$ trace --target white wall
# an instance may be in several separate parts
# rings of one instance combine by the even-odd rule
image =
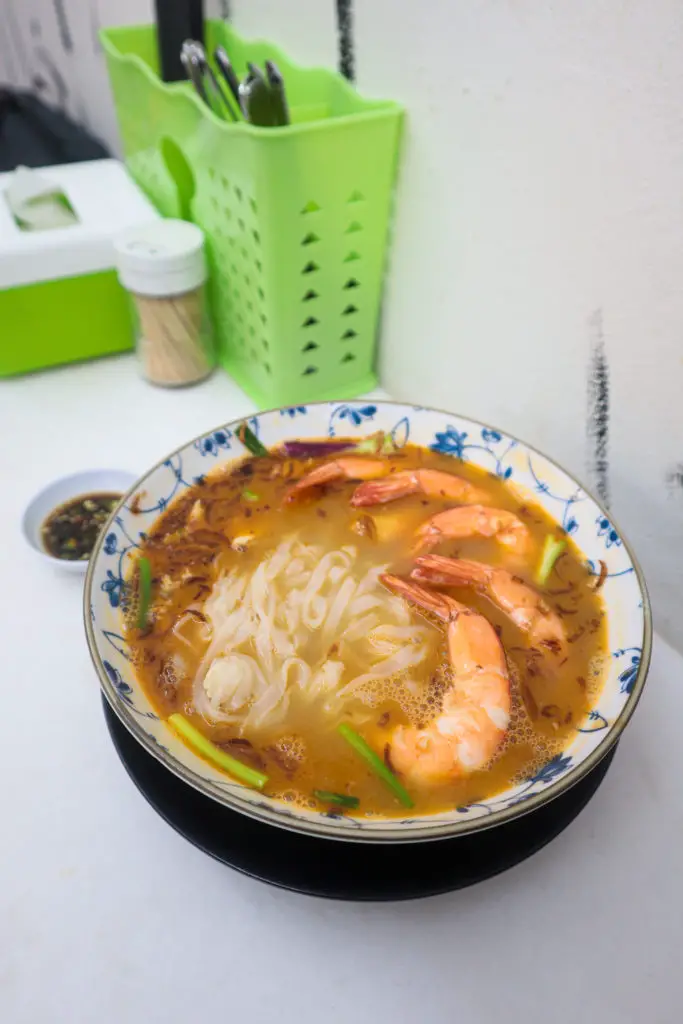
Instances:
[[[682,648],[683,591],[683,409],[678,402],[683,373],[683,7],[673,0],[424,0],[354,0],[354,36],[359,88],[402,100],[410,110],[380,355],[384,385],[395,395],[455,409],[503,427],[544,448],[588,482],[609,493],[614,514],[634,544],[648,575],[660,630]],[[152,0],[6,0],[5,26],[23,39],[23,61],[0,44],[0,73],[25,83],[47,63],[41,45],[63,77],[63,105],[111,143],[117,138],[101,58],[93,41],[94,25],[148,19]],[[336,64],[335,0],[233,0],[230,6],[239,30],[276,39],[302,61]],[[595,422],[588,408],[595,349],[602,350],[610,396],[606,472],[596,473]],[[56,11],[65,9],[73,38],[72,52],[65,52]],[[53,73],[46,94],[59,96]]]

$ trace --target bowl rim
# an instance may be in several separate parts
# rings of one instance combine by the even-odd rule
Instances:
[[[618,534],[632,564],[642,598],[643,628],[641,657],[633,687],[619,715],[603,738],[585,759],[525,801],[493,811],[484,817],[441,823],[430,830],[427,817],[424,832],[405,832],[398,823],[394,830],[374,831],[369,823],[366,830],[345,826],[343,817],[324,825],[294,814],[288,807],[278,812],[276,800],[269,801],[274,805],[238,802],[226,791],[222,798],[197,775],[151,740],[132,715],[128,715],[122,701],[112,699],[109,680],[98,649],[90,613],[94,569],[109,528],[122,508],[147,478],[174,457],[214,431],[224,429],[233,430],[250,416],[244,415],[204,431],[174,449],[148,469],[121,498],[101,531],[88,563],[83,593],[83,617],[88,648],[98,676],[101,690],[113,712],[145,750],[186,783],[223,806],[271,825],[303,833],[312,837],[376,844],[436,841],[499,826],[528,814],[564,793],[590,773],[620,739],[641,698],[651,661],[653,628],[650,598],[641,566],[613,516],[583,483],[551,457],[509,431],[455,412],[395,399],[371,399],[373,405],[409,407],[445,416],[453,416],[483,428],[499,432],[545,460],[582,490],[610,522]],[[262,416],[292,408],[287,405],[256,411],[252,416]],[[335,400],[324,399],[306,402],[306,406],[334,406]],[[359,398],[344,401],[349,404],[368,400]]]

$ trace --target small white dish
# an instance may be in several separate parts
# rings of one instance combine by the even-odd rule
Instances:
[[[22,520],[22,531],[27,542],[46,562],[68,572],[84,574],[88,565],[88,559],[70,561],[57,558],[48,553],[42,540],[42,528],[46,520],[55,509],[72,500],[90,493],[115,492],[123,496],[132,486],[136,479],[136,475],[125,470],[99,469],[79,472],[56,480],[39,492],[31,501],[24,512]]]

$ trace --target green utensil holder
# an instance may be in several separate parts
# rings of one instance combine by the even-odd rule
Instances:
[[[206,52],[222,43],[241,78],[249,61],[275,60],[285,79],[292,123],[279,129],[220,121],[198,98],[189,83],[164,83],[159,79],[154,27],[139,26],[102,30],[101,37],[107,59],[127,165],[134,178],[164,215],[190,218],[205,231],[211,275],[210,296],[221,364],[261,407],[294,404],[316,399],[352,397],[376,384],[374,367],[382,288],[403,114],[396,103],[362,98],[341,76],[328,70],[300,68],[268,42],[246,42],[222,21],[209,21],[206,27]]]

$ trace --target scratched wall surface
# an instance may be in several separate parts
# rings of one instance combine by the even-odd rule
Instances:
[[[400,98],[410,110],[380,346],[383,383],[395,396],[455,409],[516,432],[558,459],[603,497],[636,549],[646,571],[660,630],[682,649],[683,585],[683,406],[679,401],[683,371],[683,9],[677,0],[621,0],[423,0],[414,4],[389,0],[243,0],[213,0],[208,13],[231,15],[242,32],[275,38],[301,61],[337,65],[366,92]],[[2,0],[0,78],[37,89],[116,147],[116,129],[96,33],[98,25],[149,20],[153,0]]]

